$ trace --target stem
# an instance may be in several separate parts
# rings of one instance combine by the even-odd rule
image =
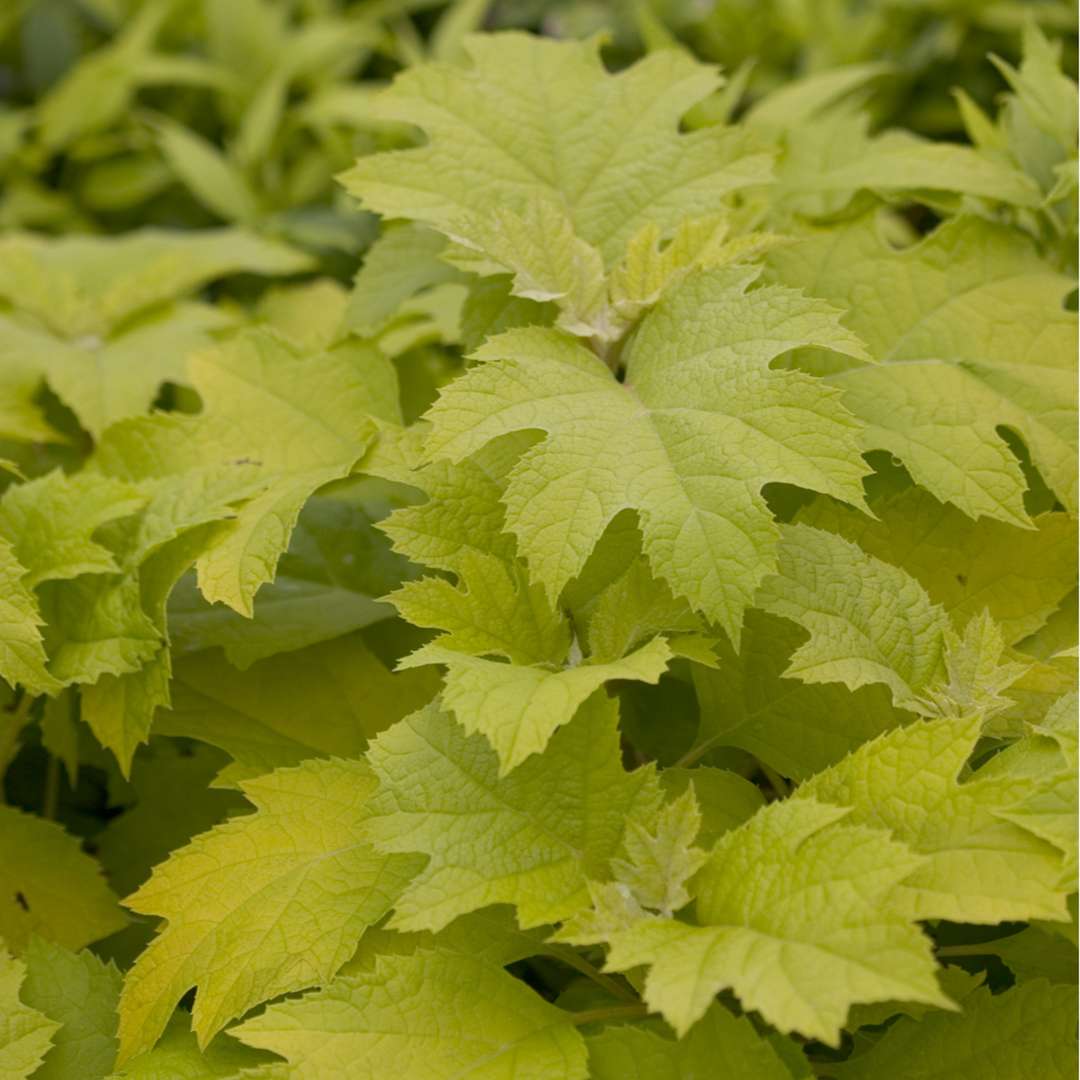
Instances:
[[[689,750],[670,767],[677,768],[686,768],[692,766],[703,756],[716,746],[720,744],[721,736],[713,736]]]
[[[639,1004],[639,1000],[633,991],[608,975],[601,971],[571,948],[554,945],[551,950],[551,955],[585,976],[614,996],[628,1002]]]
[[[763,774],[766,778],[776,794],[781,799],[786,798],[790,793],[790,787],[783,777],[770,767],[759,760],[758,764]]]
[[[43,803],[43,816],[49,820],[55,819],[57,814],[59,793],[60,765],[59,759],[55,755],[49,754],[46,773]]]
[[[943,946],[937,948],[936,952],[939,957],[947,957],[983,956],[992,955],[992,950],[987,947],[990,943]]]
[[[645,1018],[650,1010],[643,1004],[633,1005],[614,1006],[598,1008],[570,1014],[571,1022],[576,1026],[610,1020]]]

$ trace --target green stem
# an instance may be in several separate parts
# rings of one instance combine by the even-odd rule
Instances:
[[[936,952],[938,957],[959,957],[992,955],[992,949],[988,948],[991,943],[943,946],[937,948]]]
[[[721,742],[721,736],[713,736],[689,750],[670,767],[677,768],[687,768],[693,765],[707,753]]]
[[[759,760],[759,767],[778,797],[782,799],[787,797],[790,793],[790,787],[785,779],[769,766]]]
[[[643,1004],[634,1005],[614,1006],[598,1008],[570,1014],[571,1022],[576,1026],[609,1020],[632,1019],[643,1018],[648,1015],[649,1009]]]
[[[639,999],[632,990],[601,971],[571,948],[557,945],[551,948],[551,955],[588,978],[614,996],[628,1002],[639,1004]]]

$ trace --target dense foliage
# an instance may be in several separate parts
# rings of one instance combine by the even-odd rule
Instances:
[[[1055,2],[434,2],[23,0],[0,11],[0,664],[0,1076],[3,1080],[441,1078],[546,1080],[1070,1078],[1077,1072],[1076,356],[1077,122],[1073,7]]]

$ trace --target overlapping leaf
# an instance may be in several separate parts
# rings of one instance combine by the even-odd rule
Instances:
[[[429,457],[461,461],[497,437],[516,431],[541,431],[546,437],[525,452],[510,473],[504,497],[508,524],[533,577],[554,600],[569,580],[578,575],[607,524],[624,508],[639,511],[645,552],[656,575],[737,641],[744,611],[761,579],[774,567],[777,532],[759,490],[770,480],[798,484],[861,504],[863,470],[855,453],[857,429],[833,393],[805,374],[770,370],[769,361],[791,348],[812,343],[859,355],[862,346],[841,328],[829,307],[786,289],[750,288],[756,273],[750,268],[698,272],[675,289],[645,318],[623,354],[626,376],[621,384],[590,350],[559,332],[537,329],[511,331],[487,343],[477,354],[482,363],[446,389],[430,413]]]
[[[294,273],[309,266],[306,257],[284,246],[235,229],[187,233],[146,230],[115,239],[68,237],[54,240],[17,234],[6,237],[0,250],[0,299],[11,306],[0,314],[0,357],[26,373],[9,385],[15,396],[3,407],[25,418],[10,435],[36,437],[32,396],[43,376],[89,431],[98,436],[112,422],[148,411],[164,381],[188,384],[187,356],[212,342],[214,332],[235,322],[217,307],[176,300],[212,279],[242,271],[271,274]]]
[[[656,809],[660,796],[651,769],[627,774],[618,759],[617,707],[597,693],[579,710],[575,719],[555,733],[543,754],[527,760],[507,777],[499,777],[499,759],[482,736],[469,736],[434,705],[402,721],[376,739],[368,754],[381,786],[372,801],[367,833],[380,849],[395,852],[418,852],[428,856],[427,864],[396,903],[393,925],[403,930],[440,929],[458,915],[495,903],[514,903],[523,928],[557,920],[587,904],[586,878],[604,875],[607,860],[619,846],[628,820]],[[455,820],[454,832],[446,834],[445,821]],[[559,788],[559,800],[550,799],[553,786]]]
[[[433,949],[406,956],[382,956],[371,973],[340,977],[325,988],[296,1000],[279,1003],[231,1031],[247,1044],[279,1053],[288,1060],[288,1075],[299,1080],[319,1080],[335,1073],[375,1080],[392,1073],[442,1080],[464,1075],[489,1080],[510,1076],[524,1080],[585,1080],[588,1075],[584,1040],[572,1025],[571,1015],[558,1009],[498,967],[481,960]],[[271,1065],[252,1077],[281,1075]]]
[[[174,853],[127,902],[136,911],[166,917],[168,925],[142,954],[126,978],[120,1009],[120,1061],[151,1048],[164,1029],[179,999],[193,986],[198,986],[192,1024],[203,1046],[224,1025],[253,1006],[279,994],[326,981],[348,959],[363,929],[383,916],[419,864],[417,858],[378,854],[362,836],[375,778],[362,762],[316,760],[243,783],[244,791],[256,806],[256,813],[227,822]]]
[[[79,840],[55,823],[8,806],[0,806],[0,935],[8,947],[21,952],[35,934],[70,949],[79,949],[122,928],[128,921],[115,896],[107,885],[97,862],[81,850]],[[78,896],[78,903],[72,903],[72,895]]]
[[[8,1080],[25,1080],[38,1068],[52,1044],[52,1038],[60,1024],[21,1001],[19,992],[25,977],[25,964],[0,947],[0,1072]]]
[[[648,964],[644,997],[683,1036],[702,1017],[718,991],[730,987],[747,1010],[755,1009],[774,1026],[835,1044],[851,1004],[897,999],[950,1006],[936,984],[929,942],[896,904],[896,888],[923,860],[882,830],[843,822],[848,811],[808,799],[770,805],[718,841],[696,883],[695,923],[652,915],[632,906],[605,923],[585,921],[568,935],[578,940],[604,940],[610,945],[607,968],[621,971]]]
[[[343,179],[347,189],[387,217],[411,218],[435,227],[468,250],[467,267],[485,272],[513,272],[515,293],[537,300],[559,300],[569,326],[586,336],[614,337],[604,277],[635,235],[646,245],[650,226],[666,237],[687,219],[715,214],[725,195],[768,178],[770,153],[745,130],[718,127],[686,134],[677,129],[683,114],[718,85],[717,73],[677,50],[661,50],[616,76],[605,72],[595,42],[560,42],[506,33],[497,38],[471,37],[464,42],[469,65],[426,64],[399,76],[378,103],[379,116],[415,123],[429,136],[425,146],[362,159]]]
[[[1066,507],[1076,510],[1076,376],[1074,365],[1076,318],[1064,302],[1075,284],[1044,261],[1023,235],[976,218],[961,218],[945,224],[919,243],[897,250],[888,243],[871,215],[851,225],[820,231],[770,256],[778,278],[788,284],[807,287],[848,312],[845,321],[865,342],[879,365],[835,370],[828,382],[844,389],[846,404],[867,423],[866,446],[888,450],[904,462],[916,482],[942,501],[953,502],[970,517],[987,516],[1022,526],[1029,522],[1021,500],[1026,486],[1020,465],[997,429],[1004,427],[1019,433],[1047,484]]]
[[[980,734],[981,718],[976,714],[953,719],[918,722],[869,742],[843,761],[799,786],[796,799],[814,799],[851,808],[850,821],[886,829],[927,859],[900,884],[897,902],[917,918],[986,923],[1035,918],[1066,919],[1065,893],[1058,884],[1062,869],[1062,853],[1034,833],[1008,821],[1009,812],[1039,788],[1041,781],[994,768],[960,779]]]

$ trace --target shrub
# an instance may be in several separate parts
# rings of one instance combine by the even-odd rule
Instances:
[[[952,63],[916,57],[940,16],[912,15],[893,39],[881,37],[893,5],[831,6],[820,26],[795,19],[796,5],[613,8],[606,67],[596,5],[520,5],[523,30],[466,31],[509,21],[514,6],[455,3],[438,18],[370,6],[250,3],[87,5],[119,28],[43,91],[33,64],[13,67],[26,107],[0,116],[10,135],[0,254],[0,425],[7,479],[0,500],[0,768],[0,1075],[55,1080],[162,1076],[579,1078],[1073,1076],[1076,1068],[1076,87],[1060,66],[1063,8],[1024,24],[1021,56],[972,72],[971,50],[1012,36],[1006,4],[995,23],[957,16]],[[950,74],[969,83],[950,105],[933,87]],[[764,50],[756,84],[739,48]],[[34,42],[34,8],[16,25]]]

